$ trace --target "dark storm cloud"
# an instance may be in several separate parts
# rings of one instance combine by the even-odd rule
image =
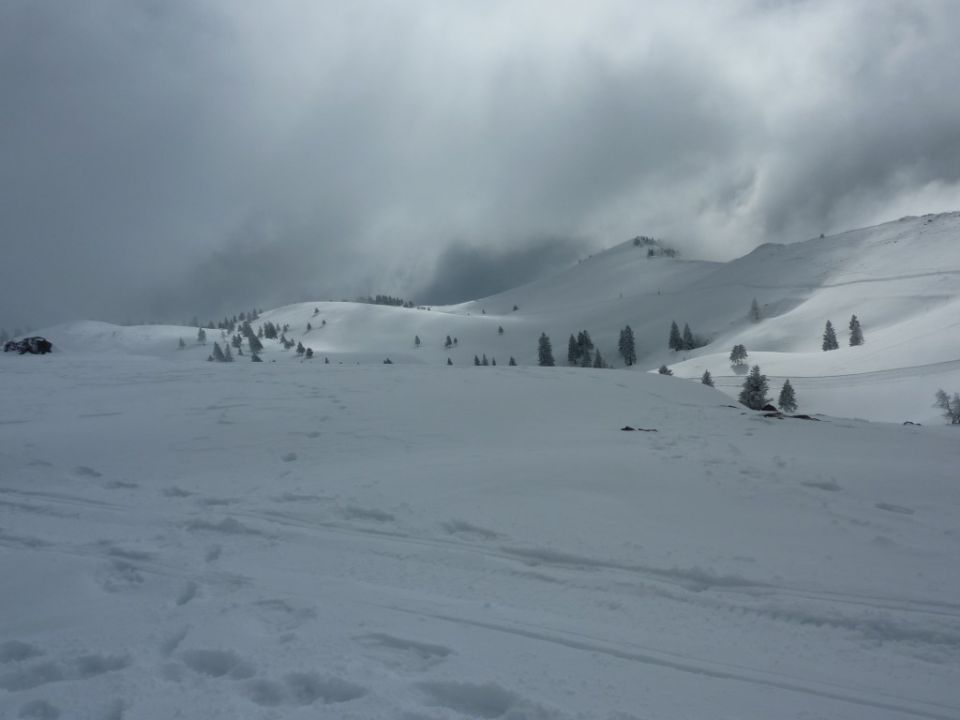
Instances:
[[[534,240],[516,248],[496,249],[482,246],[450,245],[441,253],[431,282],[416,291],[416,301],[426,305],[453,304],[494,294],[534,280],[573,263],[577,258],[583,244],[571,240],[554,238]]]
[[[954,88],[960,65],[960,4],[951,1],[759,1],[648,3],[382,1],[241,3],[224,0],[93,0],[71,3],[6,0],[0,14],[0,326],[90,316],[120,320],[219,315],[253,305],[381,292],[410,297],[420,290],[451,298],[496,291],[506,277],[532,277],[564,258],[570,245],[542,244],[542,238],[582,238],[585,246],[605,246],[642,233],[664,236],[690,253],[725,259],[766,241],[789,241],[904,215],[960,208],[960,95]]]

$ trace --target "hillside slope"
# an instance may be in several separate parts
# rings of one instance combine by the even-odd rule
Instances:
[[[566,364],[567,337],[587,329],[608,364],[623,368],[616,347],[620,329],[629,324],[635,331],[639,363],[629,371],[646,371],[668,363],[678,377],[697,379],[708,368],[721,388],[735,396],[742,379],[727,363],[731,346],[742,342],[748,349],[750,363],[758,363],[770,377],[774,397],[785,376],[794,382],[803,411],[890,421],[938,422],[937,411],[931,407],[934,390],[960,388],[960,212],[941,215],[905,218],[892,223],[789,245],[767,245],[726,264],[647,256],[647,248],[628,242],[595,255],[554,276],[497,295],[454,306],[411,309],[346,302],[304,302],[265,312],[259,321],[291,326],[287,335],[334,363],[397,363],[469,365],[484,355],[502,365],[512,357],[521,365],[537,364],[537,338],[544,331],[552,340],[556,363]],[[98,323],[83,323],[47,330],[59,349],[78,352],[111,350],[204,360],[210,349],[195,345],[196,329],[179,327],[118,328]],[[672,320],[711,340],[705,347],[677,354],[667,349],[668,330]],[[846,347],[846,324],[853,313],[861,319],[867,344],[854,348]],[[837,328],[841,349],[827,353],[820,351],[821,334],[828,318]],[[752,324],[746,315],[754,297],[763,309],[764,321]],[[287,361],[290,356],[268,341],[265,359]],[[180,336],[189,343],[186,351],[176,351]],[[444,348],[446,336],[457,340],[456,347]],[[221,338],[211,331],[210,342]]]

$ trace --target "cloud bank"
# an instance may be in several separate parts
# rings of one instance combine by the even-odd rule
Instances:
[[[8,0],[0,8],[0,325],[43,324],[82,316],[127,321],[216,316],[251,306],[383,292],[431,302],[461,300],[495,291],[504,276],[520,282],[563,260],[579,242],[583,253],[642,234],[662,236],[692,255],[731,258],[767,241],[787,242],[912,214],[960,208],[960,94],[954,90],[960,63],[960,4],[952,1],[761,1],[639,3],[633,2],[385,1],[238,3],[222,0],[96,0],[67,4]]]

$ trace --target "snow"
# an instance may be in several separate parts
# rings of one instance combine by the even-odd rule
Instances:
[[[195,328],[78,323],[42,331],[57,347],[53,355],[0,357],[0,718],[367,718],[441,719],[930,718],[960,718],[960,501],[957,434],[930,409],[935,388],[958,389],[956,333],[938,333],[938,323],[956,322],[957,215],[920,218],[794,246],[768,246],[728,265],[642,257],[627,244],[589,259],[555,278],[461,306],[419,310],[344,303],[304,303],[264,313],[319,354],[307,362],[265,340],[264,362],[206,363],[217,330],[197,346]],[[738,341],[769,376],[789,376],[809,420],[766,418],[731,401],[739,382],[725,358]],[[558,363],[565,357],[566,335],[586,328],[613,361],[617,331],[628,321],[637,333],[642,365],[618,370],[532,367],[539,331],[551,334]],[[716,338],[681,362],[664,348],[671,318]],[[853,311],[862,318],[867,345],[845,348],[845,321]],[[839,351],[819,352],[819,333],[828,314],[841,332]],[[745,315],[754,297],[782,313],[751,325]],[[706,366],[723,386],[715,390],[689,380]],[[856,270],[897,279],[847,285]],[[474,368],[471,357],[487,353],[499,367]],[[645,372],[668,361],[678,377]],[[447,333],[460,339],[455,350],[441,347]]]

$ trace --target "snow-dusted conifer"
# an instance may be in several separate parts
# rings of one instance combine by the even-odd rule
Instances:
[[[508,366],[516,366],[517,364],[513,356],[511,356],[509,360]]]
[[[571,334],[568,341],[568,353],[567,360],[570,365],[576,365],[579,363],[580,355],[580,347],[576,339],[573,334]]]
[[[555,365],[554,359],[552,353],[552,346],[549,338],[546,333],[542,333],[538,341],[538,362],[539,366],[551,367]]]
[[[197,342],[202,345],[206,345],[206,339],[207,339],[205,330],[202,328],[198,328],[197,338]]]
[[[215,340],[213,348],[212,355],[213,360],[219,362],[224,362],[225,358],[224,354],[218,343]]]
[[[778,405],[781,410],[787,413],[792,413],[796,411],[797,407],[795,392],[789,380],[785,378],[778,400]]]
[[[682,335],[682,349],[687,350],[693,350],[697,345],[694,336],[688,324],[685,324]]]
[[[714,388],[714,382],[709,370],[705,370],[701,378],[702,384],[707,385]]]
[[[621,331],[618,346],[618,350],[627,366],[631,366],[636,363],[635,337],[631,327],[628,325]]]
[[[751,303],[749,314],[749,318],[753,323],[759,322],[762,318],[761,309],[755,297]]]
[[[850,333],[849,344],[851,346],[858,346],[864,344],[864,337],[860,323],[856,315],[854,313],[849,322],[849,329]]]
[[[449,366],[453,366],[452,359],[448,357],[447,359],[447,363],[445,363]]]
[[[739,401],[743,404],[752,409],[759,410],[770,401],[767,397],[768,387],[767,379],[765,375],[761,374],[759,365],[754,365],[744,382],[742,389],[739,396]]]
[[[683,339],[677,324],[674,320],[671,325],[668,343],[668,347],[672,350],[679,351],[683,349]]]
[[[826,324],[823,336],[822,347],[823,351],[828,351],[838,349],[839,345],[836,336],[832,323],[828,320]]]
[[[673,375],[673,373],[668,366],[662,364],[658,370],[658,373],[662,375]]]
[[[738,344],[733,346],[730,356],[730,361],[733,366],[742,366],[748,356],[745,346],[742,344]]]
[[[231,362],[234,360],[231,349],[229,344],[225,344],[223,351],[223,362]]]

